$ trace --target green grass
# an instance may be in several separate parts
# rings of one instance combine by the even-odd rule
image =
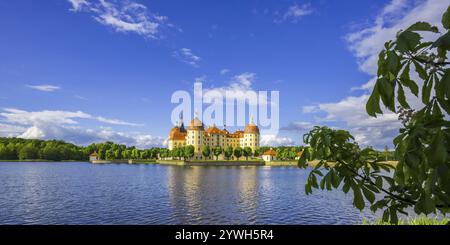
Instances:
[[[442,219],[419,216],[419,217],[407,219],[400,219],[398,225],[445,225],[450,224],[450,219],[448,218],[444,218]],[[366,221],[368,220],[363,220],[362,224],[365,225],[393,225],[387,222],[384,222],[380,219],[375,220],[377,221],[372,222]]]

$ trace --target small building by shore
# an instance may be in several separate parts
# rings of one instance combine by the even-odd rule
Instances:
[[[277,152],[271,148],[271,149],[267,151],[262,154],[262,159],[267,162],[273,161],[277,160]]]
[[[91,162],[99,160],[99,157],[96,151],[95,151],[89,155],[89,161]]]

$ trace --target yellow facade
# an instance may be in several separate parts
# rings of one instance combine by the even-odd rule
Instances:
[[[173,128],[169,135],[168,146],[170,150],[179,147],[190,145],[192,145],[197,156],[201,157],[201,152],[205,146],[214,147],[220,147],[224,149],[230,146],[234,149],[238,147],[244,148],[249,147],[254,151],[260,148],[260,135],[258,126],[252,122],[251,122],[246,126],[244,131],[238,131],[230,133],[225,129],[220,129],[213,125],[206,129],[205,129],[204,125],[198,118],[194,118],[185,130],[183,123]]]

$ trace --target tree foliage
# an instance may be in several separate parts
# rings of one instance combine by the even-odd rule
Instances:
[[[447,53],[450,48],[450,6],[441,18],[445,33],[439,33],[438,28],[425,22],[417,22],[405,30],[398,32],[396,40],[387,42],[379,55],[377,80],[366,105],[367,114],[374,117],[383,113],[380,103],[393,112],[399,112],[403,127],[393,141],[395,148],[395,156],[398,160],[396,167],[383,163],[378,157],[374,159],[370,157],[370,150],[361,150],[348,131],[336,130],[325,127],[316,127],[304,137],[304,141],[310,146],[299,161],[299,167],[307,167],[306,161],[319,158],[319,163],[311,172],[305,187],[307,194],[312,193],[312,188],[331,189],[341,188],[346,193],[352,190],[354,198],[353,205],[361,210],[369,203],[372,211],[383,209],[383,221],[398,223],[397,213],[407,214],[406,210],[411,207],[416,214],[448,213],[450,205],[450,124],[448,120],[450,111],[450,71]],[[405,91],[409,91],[423,103],[423,107],[415,111],[411,111],[410,102]],[[440,36],[433,42],[422,42],[422,32],[433,33]]]

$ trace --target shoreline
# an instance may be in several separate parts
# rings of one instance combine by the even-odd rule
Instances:
[[[271,161],[253,160],[255,159],[247,160],[208,160],[204,161],[198,160],[191,161],[179,160],[158,160],[154,159],[144,160],[104,160],[88,161],[66,160],[58,161],[39,159],[32,159],[30,160],[0,160],[0,163],[5,162],[28,162],[26,163],[37,162],[62,163],[81,162],[95,164],[131,164],[129,165],[138,164],[158,164],[162,165],[185,166],[251,166],[276,167],[298,167],[297,160],[275,161]],[[307,163],[309,167],[315,167],[319,161],[315,160]],[[385,161],[384,163],[390,164],[395,167],[398,162],[396,161]]]

